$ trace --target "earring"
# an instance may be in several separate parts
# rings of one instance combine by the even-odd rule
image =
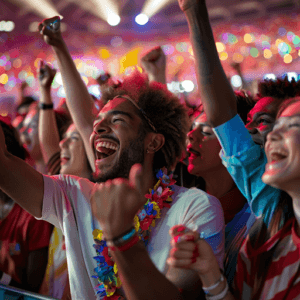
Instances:
[[[146,153],[149,154],[149,150],[147,148]]]

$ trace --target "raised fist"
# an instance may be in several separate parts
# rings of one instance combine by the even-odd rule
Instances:
[[[166,58],[164,53],[161,47],[156,47],[142,57],[141,62],[142,66],[147,73],[150,81],[157,81],[165,84],[166,61]]]
[[[39,31],[42,36],[43,34],[43,37],[46,43],[52,46],[56,47],[60,46],[63,42],[60,29],[60,17],[56,16],[56,17],[45,19],[39,24]]]
[[[200,2],[204,2],[205,4],[205,1],[203,0],[178,0],[178,4],[179,4],[181,10],[184,11],[185,11],[191,8],[195,5],[199,3]]]
[[[56,69],[52,68],[47,64],[46,64],[42,61],[40,61],[40,63],[38,73],[38,77],[39,83],[42,88],[50,88],[56,73]]]

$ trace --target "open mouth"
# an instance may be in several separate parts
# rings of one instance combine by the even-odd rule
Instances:
[[[62,155],[60,159],[61,161],[61,165],[63,165],[67,163],[70,159],[71,158],[65,155]]]
[[[114,154],[118,148],[116,144],[112,142],[102,141],[96,141],[95,144],[96,156],[97,160],[105,159],[106,158]]]
[[[201,153],[193,149],[192,147],[188,146],[187,149],[188,154],[189,152],[189,156],[190,158],[194,158],[202,155],[201,154]]]
[[[274,163],[281,161],[286,158],[287,158],[287,153],[285,151],[279,150],[277,150],[275,151],[270,154],[271,162]]]

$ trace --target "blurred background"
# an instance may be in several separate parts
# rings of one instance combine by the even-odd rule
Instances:
[[[64,38],[75,61],[77,67],[92,94],[99,98],[99,88],[94,79],[106,71],[119,78],[131,71],[133,66],[140,65],[139,61],[142,55],[153,47],[160,45],[167,57],[167,79],[169,90],[187,96],[193,101],[196,96],[197,88],[194,68],[193,53],[189,40],[187,24],[176,0],[15,0],[0,0],[0,95],[1,99],[0,114],[4,115],[9,113],[11,103],[15,100],[21,82],[26,81],[30,89],[30,94],[39,97],[36,75],[39,60],[42,59],[57,67],[56,61],[51,47],[45,44],[37,30],[38,24],[42,19],[58,15],[62,16],[62,29]],[[298,79],[300,72],[300,14],[300,0],[258,0],[254,1],[232,0],[206,0],[220,58],[226,73],[235,89],[239,89],[242,83],[238,66],[240,68],[245,80],[254,90],[258,80],[286,76]],[[59,98],[65,96],[59,71],[52,85],[53,97],[56,102]]]

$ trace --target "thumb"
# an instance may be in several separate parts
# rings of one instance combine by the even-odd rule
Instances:
[[[134,164],[131,168],[129,175],[129,184],[134,188],[142,195],[143,195],[143,169],[141,164]]]
[[[39,62],[39,69],[43,68],[44,66],[44,62],[45,61],[41,60]]]

